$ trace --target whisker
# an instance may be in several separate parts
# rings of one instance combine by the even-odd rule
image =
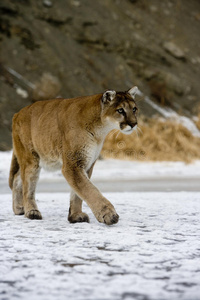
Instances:
[[[138,132],[138,126],[135,131],[137,135],[137,137],[139,137]]]
[[[115,141],[121,132],[119,131],[117,134],[116,139],[115,137]]]
[[[142,135],[143,133],[143,132],[140,127],[137,127],[137,128]]]
[[[108,136],[114,136],[114,134],[119,130],[115,129],[113,130],[110,132],[109,132]]]

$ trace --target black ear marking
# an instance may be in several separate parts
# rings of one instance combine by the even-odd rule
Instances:
[[[104,104],[112,102],[112,101],[115,97],[116,95],[116,91],[112,90],[108,90],[103,94],[102,101]]]

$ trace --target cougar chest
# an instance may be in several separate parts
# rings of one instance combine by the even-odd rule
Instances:
[[[98,143],[92,142],[88,145],[86,153],[86,170],[87,172],[95,161],[96,161],[100,154],[103,144],[103,141],[102,143]]]

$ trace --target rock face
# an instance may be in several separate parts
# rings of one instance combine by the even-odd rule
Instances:
[[[151,1],[111,0],[94,1],[90,0],[79,1],[75,0],[47,0],[23,0],[17,1],[1,0],[0,5],[0,128],[0,150],[11,149],[11,122],[13,114],[23,107],[37,100],[59,96],[70,97],[102,92],[107,89],[125,90],[136,84],[146,94],[163,105],[168,105],[179,112],[195,114],[199,103],[200,53],[200,2],[195,0],[181,2],[174,0],[161,1],[155,0]],[[146,104],[141,102],[141,110],[148,115],[153,112]]]

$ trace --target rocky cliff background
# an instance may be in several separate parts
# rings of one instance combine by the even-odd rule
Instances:
[[[13,114],[34,101],[53,98],[57,96],[70,97],[99,93],[107,89],[126,90],[134,85],[138,86],[144,96],[138,97],[140,110],[144,116],[143,120],[158,116],[167,117],[158,108],[175,112],[180,116],[192,118],[198,115],[200,87],[200,0],[168,0],[164,1],[154,0],[103,0],[99,1],[85,0],[17,0],[0,0],[0,150],[7,150],[12,148],[11,133],[11,123]],[[198,123],[197,117],[194,122]],[[146,101],[150,98],[152,102]]]

